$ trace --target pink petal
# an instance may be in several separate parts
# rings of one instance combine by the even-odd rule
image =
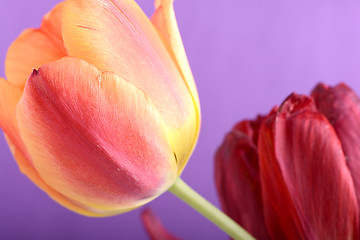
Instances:
[[[357,197],[358,206],[360,206],[360,151],[360,99],[349,87],[344,84],[340,84],[335,87],[329,87],[323,84],[318,84],[311,94],[316,103],[318,110],[329,120],[336,132],[341,142],[344,153],[346,158],[346,162],[350,170],[353,179]]]
[[[334,130],[324,116],[317,111],[313,100],[305,96],[293,94],[282,104],[277,114],[272,114],[261,127],[259,136],[260,172],[264,207],[265,219],[270,236],[274,239],[358,239],[359,218],[354,186],[350,173],[346,165],[340,142]]]
[[[48,195],[60,204],[68,208],[85,215],[97,216],[98,214],[92,212],[74,203],[47,185],[41,178],[33,165],[29,154],[20,135],[19,129],[16,116],[16,107],[23,93],[20,88],[5,80],[0,77],[0,125],[4,132],[8,144],[21,172],[24,174],[40,188],[45,191]]]
[[[68,57],[42,67],[30,77],[25,87],[23,95],[17,107],[17,115],[21,136],[31,156],[33,165],[46,184],[77,204],[81,205],[94,212],[106,215],[127,211],[146,203],[166,190],[173,184],[177,175],[176,159],[170,145],[160,116],[146,95],[130,83],[111,73],[101,73],[93,66],[81,60]]]
[[[259,117],[256,121],[243,121],[236,125],[232,131],[226,135],[225,140],[217,151],[215,161],[215,175],[216,185],[222,207],[225,213],[246,229],[252,235],[257,239],[269,239],[266,228],[265,223],[263,210],[259,170],[259,162],[257,148],[257,143],[253,141],[253,137],[258,136],[259,127],[263,118]]]
[[[146,231],[148,235],[151,240],[180,240],[166,230],[158,217],[148,208],[147,209],[143,210],[141,214],[141,219]]]
[[[179,171],[183,168],[196,142],[199,129],[199,112],[196,108],[193,98],[179,70],[170,55],[153,25],[134,0],[104,0],[100,1],[86,0],[69,0],[65,2],[63,17],[63,36],[65,45],[70,55],[84,60],[95,66],[101,71],[109,71],[118,75],[123,79],[131,83],[145,93],[151,100],[163,119],[174,151],[178,159]]]

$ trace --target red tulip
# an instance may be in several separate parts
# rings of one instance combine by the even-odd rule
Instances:
[[[359,239],[359,221],[358,204],[356,200],[356,180],[354,172],[355,164],[347,166],[348,151],[352,153],[357,152],[357,146],[344,138],[337,129],[334,122],[347,119],[348,123],[338,123],[343,129],[347,125],[348,134],[351,127],[350,122],[354,123],[359,115],[359,100],[348,88],[342,86],[331,89],[332,95],[327,91],[322,91],[327,87],[319,86],[314,92],[316,103],[312,98],[302,95],[291,94],[276,111],[272,111],[266,118],[258,119],[254,122],[245,121],[237,125],[246,127],[236,127],[225,139],[216,156],[216,183],[223,208],[235,220],[258,239]],[[261,128],[257,127],[261,120]],[[254,132],[258,139],[254,138]]]
[[[190,70],[177,26],[171,0],[156,1],[156,11],[150,21],[133,0],[68,0],[59,4],[44,17],[40,28],[25,30],[9,48],[6,61],[6,75],[8,80],[0,79],[0,125],[5,133],[14,156],[22,172],[55,200],[67,208],[82,214],[96,216],[112,215],[133,209],[153,199],[168,189],[175,181],[183,169],[196,143],[200,122],[199,103],[195,84]]]

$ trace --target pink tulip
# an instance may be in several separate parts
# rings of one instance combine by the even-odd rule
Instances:
[[[26,29],[10,46],[6,60],[6,80],[0,78],[0,126],[4,131],[13,154],[22,172],[57,202],[74,211],[85,215],[98,216],[113,215],[134,209],[155,198],[172,186],[184,167],[197,141],[200,122],[200,111],[197,91],[178,30],[171,0],[156,1],[156,9],[150,21],[133,0],[68,0],[59,4],[44,17],[40,29]]]
[[[259,239],[359,239],[359,209],[356,195],[358,191],[356,167],[358,159],[356,153],[359,152],[357,142],[359,114],[359,99],[349,88],[343,85],[332,88],[320,85],[314,90],[312,96],[316,99],[302,95],[291,94],[276,111],[272,110],[268,116],[254,121],[243,121],[229,133],[216,155],[216,182],[221,202],[224,210],[249,232]]]

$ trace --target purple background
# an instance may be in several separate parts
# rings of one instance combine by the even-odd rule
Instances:
[[[296,4],[292,1],[217,0],[176,0],[175,8],[184,43],[197,84],[202,107],[202,128],[197,147],[182,176],[185,181],[214,204],[218,205],[214,184],[213,171],[213,156],[225,133],[238,121],[245,118],[252,118],[259,113],[266,113],[273,105],[278,104],[291,92],[308,93],[316,83],[320,81],[330,84],[335,84],[341,81],[348,83],[356,92],[360,93],[360,1],[300,1]],[[147,239],[138,217],[140,210],[109,218],[88,218],[73,213],[59,206],[20,173],[2,136],[0,142],[0,239],[125,239]],[[223,233],[196,212],[169,193],[165,194],[149,204],[162,220],[168,229],[183,239],[228,239]],[[7,47],[24,28],[39,26],[42,16],[59,1],[55,0],[17,0],[9,1],[1,0],[0,15],[0,60],[4,62]],[[153,3],[149,0],[143,0],[138,3],[148,15],[152,13]],[[0,64],[0,76],[4,76],[3,64]]]

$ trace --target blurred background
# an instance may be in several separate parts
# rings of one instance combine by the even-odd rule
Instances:
[[[226,134],[237,121],[268,112],[274,105],[279,104],[292,92],[308,94],[317,82],[322,82],[333,85],[343,81],[360,94],[360,2],[327,0],[304,1],[226,0],[175,0],[175,9],[180,30],[197,85],[200,97],[202,110],[202,127],[197,146],[182,176],[185,181],[208,200],[219,206],[214,184],[214,153]],[[88,218],[73,213],[54,202],[23,175],[19,171],[12,157],[3,137],[0,137],[0,239],[38,239],[94,240],[99,239],[147,239],[140,221],[140,209],[118,216],[106,218]],[[155,211],[168,229],[182,239],[228,239],[226,235],[196,212],[169,193],[166,193],[147,205]],[[7,1],[1,0],[0,14],[0,76],[4,77],[4,62],[8,45],[26,28],[39,26],[43,15],[51,9],[60,0],[17,0]],[[153,2],[149,0],[137,1],[149,17],[153,11]]]

